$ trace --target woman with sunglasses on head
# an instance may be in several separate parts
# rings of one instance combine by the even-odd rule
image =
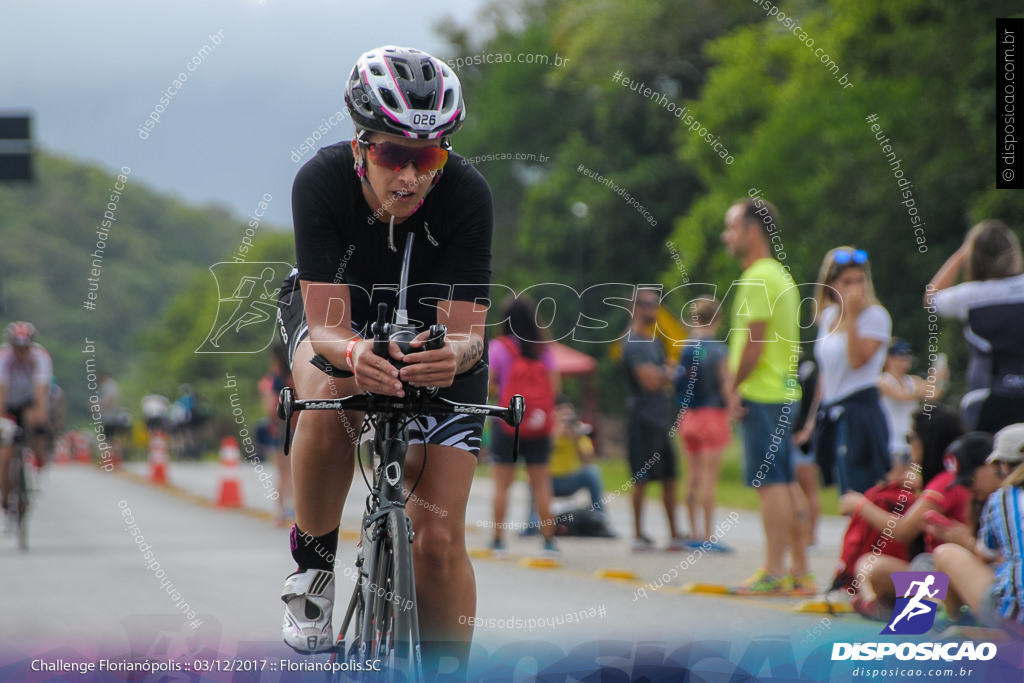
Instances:
[[[888,446],[889,436],[877,386],[885,360],[891,333],[891,318],[875,297],[867,251],[847,247],[839,247],[828,251],[819,272],[817,297],[818,331],[815,346],[815,357],[819,366],[822,403],[816,435],[816,451],[826,484],[831,484],[833,472],[839,481],[841,492],[852,490],[862,493],[884,478],[889,468]]]
[[[971,228],[962,245],[941,267],[926,288],[925,305],[929,311],[945,317],[956,318],[966,323],[964,334],[971,349],[966,374],[966,392],[961,402],[961,409],[965,420],[972,428],[992,433],[1010,424],[1024,422],[1024,336],[1024,261],[1018,236],[1000,220],[985,220]],[[961,274],[964,282],[954,284]]]
[[[487,308],[474,306],[475,299],[489,297],[493,211],[491,191],[480,173],[451,154],[447,138],[460,128],[466,116],[459,79],[445,63],[419,50],[386,46],[362,54],[351,72],[344,97],[356,130],[355,139],[323,148],[297,173],[292,196],[297,268],[280,292],[282,335],[287,343],[298,398],[331,398],[364,392],[403,396],[402,384],[441,387],[440,396],[462,402],[485,403],[488,383],[483,333]],[[473,626],[463,623],[476,612],[475,580],[465,544],[465,511],[480,445],[483,417],[460,415],[446,419],[422,418],[410,424],[405,486],[410,491],[422,473],[415,493],[424,503],[407,508],[417,534],[413,550],[422,641],[450,642],[457,657],[467,652]],[[339,523],[354,471],[353,443],[360,432],[363,413],[302,412],[291,445],[296,524],[291,531],[291,551],[298,568],[286,581],[282,597],[286,604],[283,637],[297,651],[318,652],[333,647],[332,619]],[[370,328],[380,301],[395,310],[405,236],[416,235],[409,275],[408,318],[421,332],[411,344],[422,348],[434,322],[446,325],[449,333],[442,348],[403,354],[392,342],[390,358],[405,362],[401,370],[373,352]],[[336,367],[353,371],[353,378],[333,379],[309,363],[319,353]],[[425,663],[441,652],[424,652]],[[429,444],[429,465],[425,467],[425,444]]]

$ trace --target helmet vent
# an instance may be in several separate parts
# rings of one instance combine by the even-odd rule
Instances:
[[[393,59],[392,58],[391,63],[396,72],[397,78],[407,80],[413,80],[411,71],[406,62]]]
[[[388,108],[397,111],[402,111],[402,108],[392,92],[388,89],[378,88],[378,93],[381,99]]]
[[[434,68],[430,61],[424,60],[421,65],[424,80],[428,82],[432,80],[436,77],[436,73]]]
[[[441,109],[444,111],[446,111],[452,107],[454,98],[454,94],[451,89],[447,89],[444,94],[443,103]]]
[[[370,66],[370,71],[372,75],[380,77],[384,75],[384,70],[378,65],[374,64]]]
[[[432,90],[427,96],[418,96],[411,93],[407,95],[410,107],[415,110],[431,110],[435,108],[434,103],[436,100],[436,91]]]

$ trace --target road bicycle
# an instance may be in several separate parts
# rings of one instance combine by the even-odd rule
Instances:
[[[9,470],[9,490],[7,500],[7,512],[9,529],[17,536],[18,548],[22,551],[28,551],[28,527],[27,518],[30,505],[31,493],[34,489],[33,474],[27,461],[29,450],[25,440],[24,432],[19,426],[15,432],[12,446],[13,450]]]
[[[356,447],[359,469],[369,490],[356,557],[357,581],[341,624],[331,662],[380,660],[386,680],[416,680],[423,676],[412,547],[416,535],[405,508],[419,483],[418,479],[407,495],[404,486],[405,461],[408,448],[408,426],[421,417],[463,414],[499,417],[515,429],[513,452],[518,453],[519,429],[525,410],[525,400],[519,394],[512,397],[508,406],[480,405],[455,402],[436,395],[437,389],[404,385],[404,398],[367,393],[334,399],[297,399],[294,390],[287,386],[280,392],[278,414],[285,422],[285,454],[290,450],[291,415],[303,410],[364,411],[363,434],[372,429],[372,482],[364,473],[361,451]],[[400,366],[388,353],[389,343],[395,341],[404,354],[417,351],[408,344],[417,335],[414,327],[408,324],[405,305],[408,266],[413,237],[410,233],[406,243],[395,323],[386,322],[387,306],[379,303],[377,320],[372,326],[374,352]],[[351,377],[353,373],[333,367],[324,357],[316,355],[311,363],[332,377]],[[433,325],[425,349],[442,348],[446,332],[444,325]],[[427,444],[419,478],[427,466]]]

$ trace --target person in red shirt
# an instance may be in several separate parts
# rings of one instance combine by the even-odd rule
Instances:
[[[915,414],[914,427],[910,437],[913,463],[920,466],[922,477],[927,483],[912,505],[905,511],[895,509],[891,512],[877,506],[861,493],[851,492],[840,497],[840,513],[859,517],[897,542],[909,544],[923,534],[923,554],[929,554],[942,542],[927,531],[929,511],[959,524],[967,524],[970,513],[971,491],[963,484],[991,451],[991,435],[974,432],[955,438],[962,430],[962,423],[953,411],[939,407],[929,420],[922,410]],[[852,602],[856,610],[867,617],[880,620],[888,618],[896,599],[890,576],[892,572],[911,570],[910,559],[867,553],[857,560],[852,585],[859,593]],[[935,472],[937,462],[942,469]]]

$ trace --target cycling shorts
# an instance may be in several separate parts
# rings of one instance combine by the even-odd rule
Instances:
[[[478,415],[461,414],[439,419],[432,416],[421,416],[409,423],[409,445],[422,444],[448,446],[469,452],[478,457],[482,439],[484,416]],[[297,275],[293,272],[284,282],[279,292],[278,311],[279,332],[288,349],[288,360],[291,367],[299,343],[309,335],[309,331]],[[489,377],[487,363],[480,361],[468,371],[456,377],[452,386],[439,389],[438,396],[456,402],[482,404],[487,402]]]

